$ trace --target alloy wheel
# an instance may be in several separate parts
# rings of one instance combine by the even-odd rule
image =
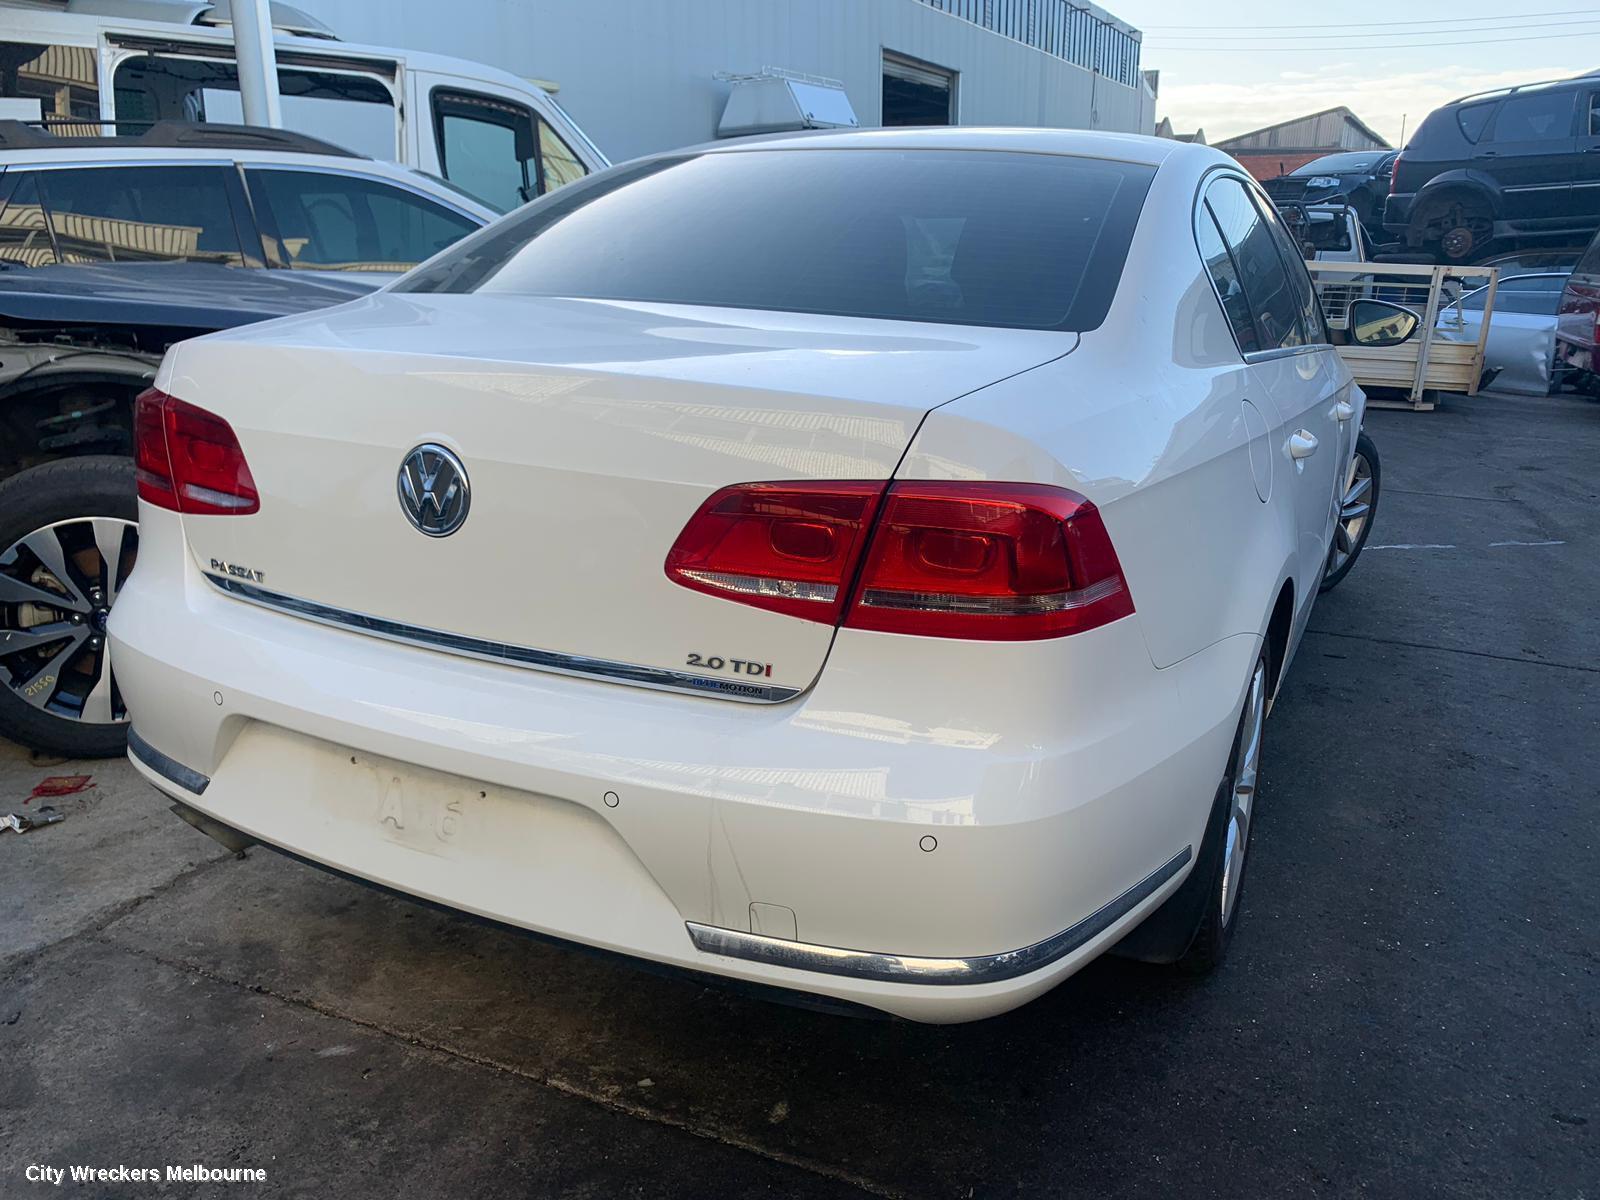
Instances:
[[[1242,881],[1259,770],[1267,691],[1266,665],[1264,659],[1257,662],[1246,697],[1246,707],[1234,753],[1231,806],[1226,834],[1219,900],[1221,920],[1225,927],[1231,923]]]
[[[137,556],[137,524],[113,517],[87,517],[62,521],[34,530],[0,552],[0,684],[29,706],[51,715],[91,724],[117,724],[128,720],[112,669],[106,623],[113,603]]]
[[[1371,463],[1358,447],[1351,460],[1336,522],[1325,575],[1333,575],[1347,562],[1361,544],[1361,539],[1371,515],[1371,497],[1373,482]]]

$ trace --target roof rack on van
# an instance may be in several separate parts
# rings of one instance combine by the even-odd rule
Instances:
[[[1504,96],[1528,90],[1578,82],[1582,80],[1600,77],[1600,70],[1565,78],[1540,81],[1509,87],[1488,90],[1463,96],[1449,102],[1451,105],[1473,100]]]
[[[364,156],[309,135],[286,130],[256,126],[178,121],[132,122],[56,118],[33,122],[0,119],[0,150],[129,147],[167,149],[267,150],[355,158]],[[146,126],[144,133],[112,136],[62,136],[52,131],[59,127],[89,128],[120,125]]]

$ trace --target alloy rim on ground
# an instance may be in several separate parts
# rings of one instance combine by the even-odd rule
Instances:
[[[105,621],[137,554],[137,524],[113,517],[88,517],[59,522],[32,531],[0,552],[0,687],[42,713],[97,726],[125,722],[128,717],[113,674]]]
[[[1236,765],[1232,781],[1231,805],[1226,832],[1222,878],[1219,900],[1223,925],[1229,925],[1236,907],[1248,845],[1249,830],[1257,784],[1266,700],[1266,669],[1264,661],[1258,661],[1247,695],[1245,716],[1240,728],[1234,758]]]

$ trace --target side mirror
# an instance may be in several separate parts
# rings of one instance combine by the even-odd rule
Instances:
[[[1382,347],[1398,345],[1408,340],[1415,332],[1420,322],[1418,314],[1412,310],[1393,303],[1363,298],[1352,301],[1349,307],[1349,335],[1351,343],[1369,347]]]

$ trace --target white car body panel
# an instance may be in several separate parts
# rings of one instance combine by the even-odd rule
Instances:
[[[1023,1004],[1116,942],[1179,888],[1196,859],[1263,639],[1288,659],[1314,600],[1363,399],[1329,346],[1244,362],[1196,254],[1194,200],[1210,172],[1238,170],[1219,152],[1149,139],[1061,132],[937,130],[804,138],[804,146],[875,144],[1032,150],[1160,162],[1114,301],[1100,328],[1078,335],[606,302],[382,294],[312,319],[292,318],[181,345],[157,385],[232,421],[264,499],[256,516],[193,518],[145,506],[140,566],[111,615],[117,667],[151,782],[202,814],[305,858],[497,921],[673,965],[868,1005],[922,1021],[972,1020]],[[862,477],[992,480],[1068,486],[1098,506],[1120,558],[1136,614],[1072,636],[1017,642],[933,639],[817,625],[679,590],[662,576],[662,555],[697,503],[730,481]],[[798,697],[771,705],[671,694],[403,645],[248,605],[218,589],[212,559],[265,572],[264,586],[339,607],[632,661],[669,663],[675,638],[731,629],[739,648],[793,661]],[[393,495],[400,455],[422,439],[448,440],[474,468],[473,516],[426,572]],[[614,544],[579,512],[571,536],[548,529],[565,493],[632,529]],[[1077,931],[1069,950],[1013,974],[986,971]],[[1291,460],[1287,438],[1304,427],[1320,439],[1316,454]],[[1293,592],[1289,629],[1272,626],[1280,597]],[[506,610],[505,595],[537,598],[527,613]]]

